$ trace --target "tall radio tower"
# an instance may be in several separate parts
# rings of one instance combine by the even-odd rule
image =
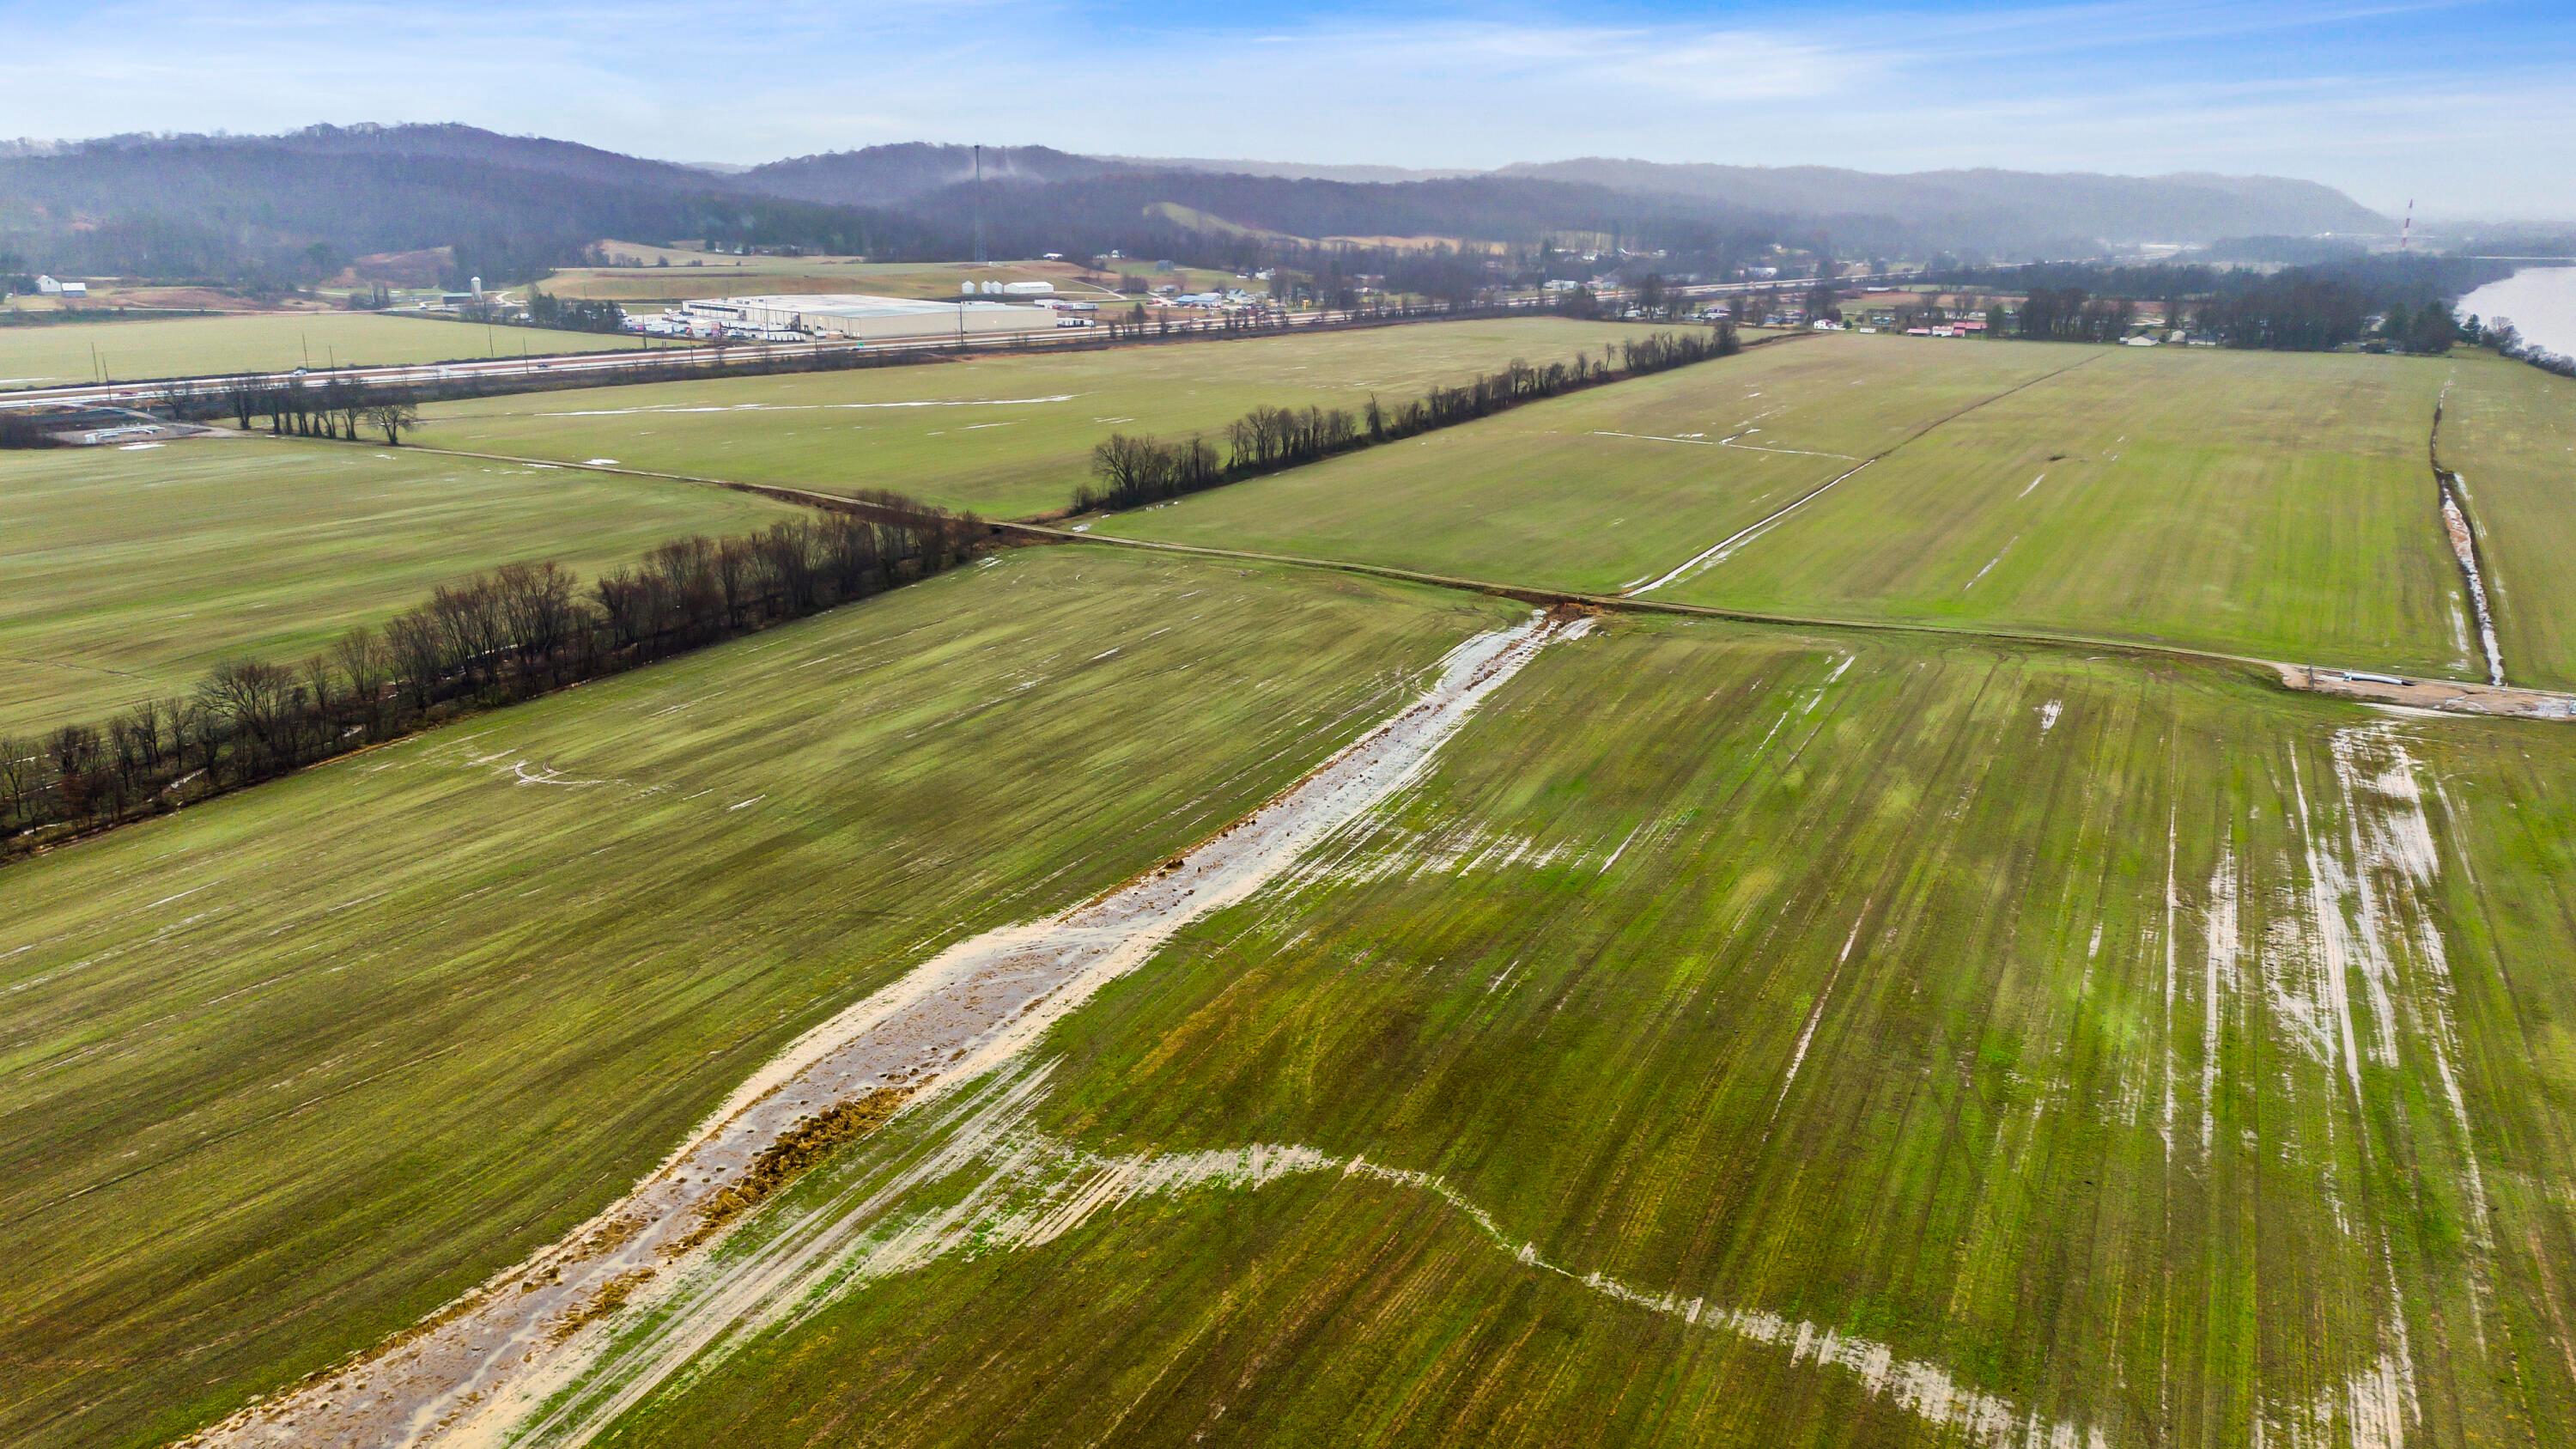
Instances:
[[[2409,252],[2411,245],[2411,231],[2413,202],[2410,197],[2401,230],[2401,255]]]

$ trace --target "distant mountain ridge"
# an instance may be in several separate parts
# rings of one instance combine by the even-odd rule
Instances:
[[[1499,174],[1592,184],[1627,192],[1696,198],[1795,214],[1877,214],[1942,220],[2002,236],[2016,229],[2128,242],[2201,242],[2252,234],[2385,233],[2395,224],[2329,186],[2290,178],[2183,173],[2146,177],[2088,173],[2034,173],[1987,168],[1888,175],[1820,166],[1767,167],[1581,158],[1504,167]]]
[[[604,236],[923,257],[964,255],[979,229],[1000,252],[1109,250],[1246,263],[1282,238],[1437,237],[1528,245],[1546,237],[1598,237],[1716,264],[1781,245],[1853,255],[1925,255],[1938,250],[2012,259],[2093,255],[2105,243],[2389,232],[2392,224],[2331,188],[2297,180],[2191,174],[2147,177],[1970,170],[1884,175],[1824,167],[1753,167],[1588,158],[1465,172],[1254,161],[1095,156],[1040,145],[983,147],[984,192],[974,190],[975,148],[919,141],[796,157],[745,168],[681,165],[543,137],[509,136],[464,125],[321,125],[277,136],[132,136],[0,146],[0,248],[32,271],[261,282],[329,276],[355,256],[448,249],[457,272],[519,279],[569,261]]]
[[[2074,240],[2197,243],[2239,236],[2385,233],[2394,223],[2325,185],[2287,178],[2184,173],[2150,177],[1979,169],[1887,174],[1818,166],[1767,167],[1594,158],[1516,164],[1486,171],[1078,154],[1041,146],[984,148],[987,182],[1048,185],[1115,177],[1161,177],[1175,190],[1201,189],[1210,176],[1400,188],[1466,180],[1548,182],[1692,209],[1814,219],[1877,218],[1958,244],[1991,247]],[[734,179],[754,189],[810,201],[857,205],[905,204],[971,178],[974,152],[967,146],[908,143],[802,157],[749,169]],[[1258,225],[1254,218],[1218,213],[1230,221]],[[1196,207],[1195,200],[1176,194],[1167,200]]]

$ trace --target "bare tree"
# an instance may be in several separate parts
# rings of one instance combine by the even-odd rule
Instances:
[[[384,686],[387,680],[388,662],[386,651],[369,629],[358,625],[347,631],[333,646],[333,654],[345,684],[347,698],[357,707],[361,722],[371,739],[381,727]]]
[[[397,395],[381,398],[365,409],[370,425],[382,432],[388,445],[400,446],[402,433],[421,426],[417,403],[408,396]]]

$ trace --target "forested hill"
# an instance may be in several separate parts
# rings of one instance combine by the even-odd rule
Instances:
[[[454,281],[475,273],[496,279],[537,275],[603,237],[701,238],[846,251],[931,245],[929,230],[902,217],[757,195],[702,171],[562,142],[505,136],[464,126],[326,127],[266,137],[118,137],[0,158],[0,252],[16,253],[25,268],[71,274],[285,283],[330,274],[356,255],[454,247]]]
[[[798,157],[749,168],[731,178],[746,187],[785,197],[834,204],[869,206],[891,204],[971,181],[976,173],[975,150],[972,146],[913,142]],[[1039,183],[1086,179],[1120,168],[1118,163],[1037,146],[1017,147],[983,147],[982,176],[992,183]]]
[[[2196,173],[2138,177],[2083,173],[2039,173],[1984,169],[1885,175],[1825,167],[1756,167],[1589,158],[1506,167],[1502,174],[1595,185],[1634,194],[1714,200],[1749,209],[1797,214],[1877,214],[1898,218],[1953,245],[2010,248],[2036,237],[2084,237],[2123,242],[2207,242],[2234,236],[2391,232],[2395,224],[2329,186],[2287,178]]]
[[[1582,235],[1710,264],[1781,246],[1867,256],[1954,252],[1967,261],[2091,256],[2103,241],[2169,241],[2387,230],[2386,222],[2325,186],[2269,178],[2072,176],[1986,171],[1887,176],[1809,167],[1771,169],[1587,160],[1458,175],[1391,173],[1274,163],[1091,157],[1040,146],[986,148],[980,194],[971,147],[913,143],[799,157],[729,174],[458,125],[317,127],[280,136],[142,136],[0,149],[0,251],[15,270],[256,284],[309,282],[367,254],[452,248],[454,276],[520,281],[572,260],[597,239],[689,240],[914,259],[965,255],[980,223],[998,253],[1131,251],[1195,260],[1247,259],[1250,249],[1291,239],[1427,237],[1525,245]]]

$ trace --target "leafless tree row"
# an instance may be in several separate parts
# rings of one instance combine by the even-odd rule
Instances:
[[[419,397],[410,389],[369,386],[353,378],[333,375],[314,385],[302,379],[274,383],[246,373],[226,379],[220,391],[224,406],[241,429],[248,432],[256,419],[266,417],[271,434],[356,440],[362,427],[380,432],[388,445],[399,445],[403,433],[419,424]]]
[[[1521,404],[1618,379],[1639,376],[1741,351],[1733,326],[1723,325],[1705,331],[1661,332],[1611,346],[1598,359],[1582,353],[1570,360],[1535,365],[1519,360],[1460,385],[1441,387],[1389,410],[1373,397],[1358,414],[1342,409],[1257,407],[1227,427],[1225,456],[1201,436],[1170,440],[1116,433],[1094,447],[1091,478],[1076,487],[1075,511],[1135,507],[1487,416]]]
[[[971,553],[982,531],[974,521],[882,494],[863,499],[871,517],[839,513],[782,521],[757,534],[675,540],[583,587],[570,571],[552,562],[507,565],[434,590],[428,600],[377,629],[353,628],[329,649],[292,664],[240,658],[219,663],[186,696],[138,703],[101,725],[68,724],[39,739],[0,738],[0,847],[52,829],[92,827],[152,813],[278,775],[333,755],[431,726],[471,709],[501,705],[859,599],[953,565]]]

